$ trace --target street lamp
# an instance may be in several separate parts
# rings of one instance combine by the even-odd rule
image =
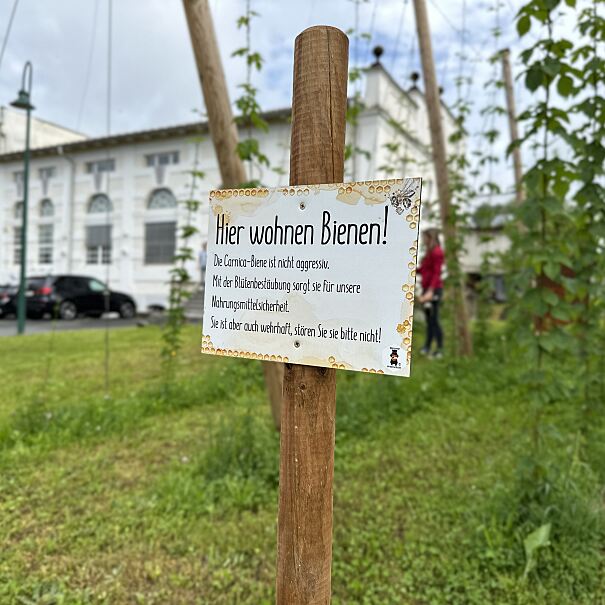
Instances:
[[[23,69],[21,89],[18,94],[18,98],[9,105],[26,111],[26,132],[24,158],[23,187],[22,222],[21,231],[20,270],[20,280],[17,304],[18,334],[22,334],[25,330],[26,312],[26,300],[25,296],[26,280],[27,239],[28,195],[30,148],[30,130],[31,112],[34,108],[30,101],[32,85],[32,76],[33,70],[31,62],[27,61]]]

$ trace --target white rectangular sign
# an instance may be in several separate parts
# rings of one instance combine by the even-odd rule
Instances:
[[[202,345],[202,353],[303,364],[409,377],[410,367],[413,311],[420,210],[421,178],[409,178],[339,184],[249,189],[219,190],[210,192],[210,211]]]

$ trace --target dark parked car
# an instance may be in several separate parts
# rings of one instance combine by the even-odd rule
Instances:
[[[17,287],[10,285],[0,285],[0,317],[6,317],[10,315],[16,314],[16,297]]]
[[[91,277],[72,275],[57,275],[57,276],[28,277],[26,289],[27,313],[29,317],[39,318],[47,314],[53,315],[66,320],[73,320],[80,314],[96,317],[100,317],[105,311],[116,312],[123,318],[133,318],[136,313],[136,304],[132,297],[126,294],[109,290],[103,282]]]

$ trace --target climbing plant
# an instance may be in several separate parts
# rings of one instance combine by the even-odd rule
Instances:
[[[543,26],[545,34],[521,53],[526,88],[538,99],[519,116],[526,129],[522,141],[530,141],[536,134],[541,140],[540,155],[524,174],[526,198],[516,211],[516,220],[524,227],[513,234],[513,255],[516,268],[515,307],[524,319],[518,323],[527,345],[534,353],[536,368],[530,375],[540,401],[546,402],[564,394],[560,371],[550,373],[544,363],[545,357],[561,355],[579,344],[569,324],[576,325],[585,312],[590,286],[600,287],[600,280],[585,276],[586,267],[596,264],[599,247],[600,208],[595,214],[594,204],[602,203],[602,190],[593,178],[602,170],[596,159],[603,146],[591,136],[597,134],[599,117],[593,85],[588,87],[588,97],[584,84],[603,78],[603,64],[594,53],[594,29],[587,27],[583,30],[592,41],[575,49],[572,40],[556,36],[555,19],[562,4],[561,0],[532,0],[519,11],[517,29],[522,36],[537,24]],[[596,62],[588,73],[575,65],[583,58],[589,63]],[[575,0],[566,0],[565,4],[572,9],[576,6]],[[594,223],[596,230],[583,228]],[[573,113],[579,118],[572,122]]]
[[[346,114],[346,121],[350,128],[350,132],[345,147],[345,161],[349,161],[350,176],[353,181],[359,179],[357,158],[361,156],[369,160],[372,153],[359,145],[359,121],[361,114],[365,108],[361,88],[363,76],[366,70],[360,63],[360,46],[362,41],[371,42],[372,32],[362,31],[360,27],[360,9],[362,4],[366,4],[370,0],[348,0],[354,4],[355,12],[355,18],[354,27],[347,30],[347,34],[353,41],[353,60],[349,70],[349,97]]]
[[[191,262],[196,260],[190,240],[200,231],[195,225],[194,219],[200,207],[200,201],[195,198],[197,180],[205,178],[205,174],[197,169],[199,153],[199,141],[197,141],[195,151],[194,168],[191,173],[191,184],[188,198],[180,203],[186,208],[186,215],[184,223],[178,228],[178,240],[179,244],[173,260],[173,266],[170,271],[170,281],[169,302],[166,322],[162,331],[163,345],[161,351],[161,355],[163,362],[165,385],[170,385],[174,377],[175,362],[181,347],[183,328],[186,322],[185,305],[192,293],[192,278],[187,267]]]
[[[605,62],[602,44],[605,40],[605,19],[598,14],[597,8],[604,1],[594,0],[580,11],[578,18],[578,30],[585,39],[571,50],[569,74],[559,80],[558,91],[561,96],[574,98],[569,111],[575,127],[565,133],[566,142],[571,146],[573,187],[572,210],[572,228],[574,233],[572,253],[575,259],[572,292],[574,299],[574,334],[578,340],[579,352],[583,362],[581,373],[578,378],[582,385],[582,394],[586,408],[589,413],[597,401],[603,401],[605,375],[603,371],[604,315],[603,299],[605,292],[603,280],[605,273],[605,190],[603,181],[605,169],[605,101],[602,93],[605,80]]]
[[[247,137],[239,141],[237,147],[237,152],[242,160],[248,164],[248,170],[249,182],[241,184],[242,186],[253,187],[261,186],[260,179],[253,177],[255,169],[260,174],[262,166],[271,167],[268,157],[262,152],[259,141],[254,135],[254,129],[264,132],[268,132],[268,125],[261,115],[261,110],[258,100],[258,90],[252,83],[252,75],[254,70],[260,73],[264,60],[262,55],[251,47],[252,20],[260,15],[251,8],[251,0],[246,0],[245,13],[237,18],[237,27],[245,31],[245,45],[234,51],[231,56],[244,58],[246,68],[246,80],[237,86],[241,91],[241,95],[234,101],[239,114],[235,120],[242,126],[246,128]]]
[[[536,149],[535,160],[524,172],[525,199],[516,206],[510,232],[512,242],[509,260],[512,338],[524,347],[527,358],[527,370],[521,381],[528,404],[528,445],[520,470],[521,495],[512,518],[529,533],[524,539],[529,562],[525,575],[535,571],[536,561],[529,548],[538,534],[544,538],[538,546],[544,548],[563,531],[561,510],[587,511],[592,518],[599,513],[574,478],[582,467],[584,441],[578,438],[570,462],[551,446],[553,439],[545,419],[550,404],[556,401],[578,402],[593,400],[602,378],[594,363],[603,329],[602,306],[604,272],[603,255],[604,192],[602,184],[605,153],[602,142],[605,111],[602,97],[605,68],[598,45],[604,40],[605,28],[596,11],[602,0],[577,4],[575,0],[530,0],[518,11],[516,23],[518,32],[527,45],[520,54],[525,85],[533,100],[519,117],[525,129],[519,144]],[[580,355],[584,361],[582,373],[570,374],[568,361]],[[575,404],[569,415],[581,427],[586,425],[581,406]],[[575,25],[574,40],[566,36],[562,23]],[[598,542],[599,536],[594,532],[588,539]]]
[[[478,111],[481,122],[479,132],[475,135],[476,143],[469,154],[462,152],[463,160],[454,161],[458,166],[458,171],[465,169],[466,186],[461,188],[456,197],[457,207],[466,210],[462,217],[462,228],[465,232],[473,226],[475,243],[481,250],[479,273],[479,279],[474,285],[475,328],[474,333],[478,349],[483,350],[488,343],[487,330],[494,291],[491,282],[492,275],[500,269],[497,256],[489,251],[489,245],[493,238],[492,232],[495,219],[501,212],[500,204],[494,202],[494,196],[501,194],[502,190],[494,171],[502,159],[495,149],[501,133],[496,121],[507,113],[498,101],[504,86],[501,76],[501,48],[502,32],[500,10],[503,5],[501,0],[494,0],[486,9],[493,14],[493,23],[489,30],[489,38],[484,45],[491,53],[487,62],[490,67],[490,74],[482,86],[484,100]],[[462,102],[466,107],[466,113],[461,116],[465,121],[472,108],[471,89],[473,74],[457,82],[458,99],[462,98],[462,88],[467,90]],[[455,175],[451,180],[456,185],[457,179]],[[477,64],[475,60],[473,67],[473,72]]]

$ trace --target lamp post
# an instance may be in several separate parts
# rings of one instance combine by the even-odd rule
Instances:
[[[18,334],[22,334],[25,330],[26,312],[26,300],[25,296],[26,280],[27,238],[28,198],[29,171],[30,149],[30,132],[31,112],[34,108],[30,101],[32,85],[32,76],[33,70],[31,62],[27,61],[23,69],[21,89],[18,94],[18,98],[9,105],[26,111],[26,132],[24,158],[22,219],[21,234],[20,267],[20,280],[17,304]]]

